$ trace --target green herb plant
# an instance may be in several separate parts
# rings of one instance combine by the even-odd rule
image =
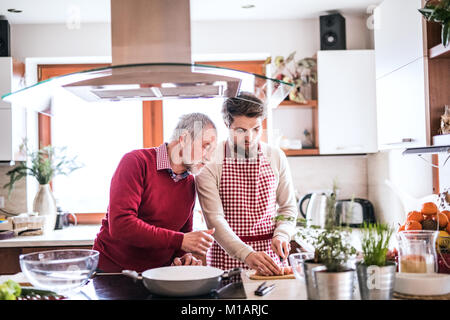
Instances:
[[[68,175],[72,172],[82,167],[83,166],[76,162],[76,157],[70,158],[65,155],[67,147],[58,148],[49,145],[36,151],[30,151],[25,140],[20,149],[25,151],[29,160],[29,164],[25,161],[21,162],[11,170],[6,173],[9,178],[9,183],[5,184],[3,188],[8,188],[8,195],[10,196],[14,188],[15,183],[28,175],[35,177],[39,184],[43,185],[48,184],[56,175]]]
[[[387,254],[388,250],[389,242],[394,231],[394,229],[387,224],[377,223],[371,224],[363,223],[361,242],[362,243],[363,263],[367,266],[373,265],[380,266],[385,266],[387,261]]]
[[[327,195],[326,208],[326,217],[325,226],[323,229],[318,226],[311,226],[308,228],[302,228],[297,234],[298,237],[311,244],[314,248],[314,263],[324,264],[327,268],[327,272],[340,272],[348,269],[347,263],[350,258],[356,254],[356,250],[349,242],[351,230],[350,228],[341,227],[337,222],[336,215],[336,201],[338,185],[336,180],[334,180],[332,193]]]
[[[441,38],[442,43],[446,48],[450,41],[450,0],[428,0],[423,9],[418,9],[421,14],[429,21],[439,23],[442,25]]]

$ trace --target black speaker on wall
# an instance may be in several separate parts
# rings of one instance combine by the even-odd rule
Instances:
[[[321,50],[346,50],[346,39],[345,18],[339,13],[334,14],[320,16],[320,30],[321,44],[320,46]]]
[[[10,27],[9,23],[4,16],[0,16],[0,57],[5,57],[10,56]]]

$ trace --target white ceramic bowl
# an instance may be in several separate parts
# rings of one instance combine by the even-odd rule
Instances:
[[[400,293],[410,295],[428,296],[433,295],[444,295],[450,293],[450,274],[434,273],[396,273],[395,284],[394,291]]]

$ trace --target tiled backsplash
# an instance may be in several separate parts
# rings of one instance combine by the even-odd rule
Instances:
[[[27,212],[27,185],[26,178],[22,178],[20,181],[16,182],[13,190],[10,197],[8,197],[8,189],[2,187],[9,182],[9,176],[6,175],[8,171],[14,168],[14,166],[4,165],[0,165],[0,196],[3,196],[5,199],[5,206],[4,210],[13,213],[20,213]]]
[[[287,157],[290,167],[294,185],[298,195],[301,197],[310,192],[325,190],[331,190],[333,185],[333,180],[336,179],[339,190],[338,198],[343,199],[350,199],[352,196],[367,199],[368,195],[367,160],[367,156],[356,155],[358,156],[323,156],[301,157]]]

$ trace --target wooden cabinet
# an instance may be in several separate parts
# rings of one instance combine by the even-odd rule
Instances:
[[[376,102],[375,81],[375,56],[373,50],[338,50],[334,51],[319,51],[317,56],[318,74],[318,130],[320,154],[356,154],[377,152]]]

